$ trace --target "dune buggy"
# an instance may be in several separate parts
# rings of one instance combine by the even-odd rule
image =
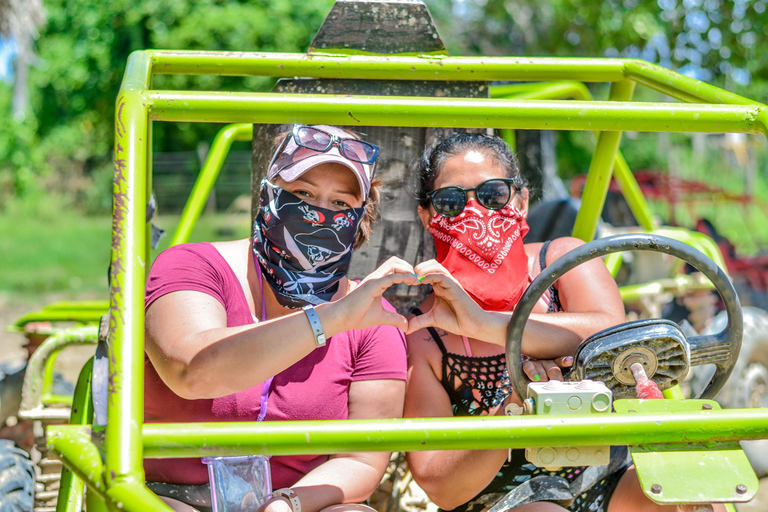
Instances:
[[[64,465],[58,490],[53,486],[39,510],[96,510],[169,510],[144,484],[143,459],[237,455],[497,448],[527,449],[543,466],[580,464],[613,445],[629,445],[646,495],[658,503],[746,502],[757,493],[757,479],[737,442],[768,438],[768,408],[722,409],[713,399],[737,364],[745,320],[737,295],[722,269],[722,259],[711,239],[682,230],[656,227],[635,179],[618,151],[622,131],[734,132],[768,136],[768,107],[641,60],[449,56],[442,45],[421,2],[338,0],[307,54],[198,52],[153,50],[134,52],[129,59],[116,106],[112,252],[109,303],[54,305],[25,319],[78,320],[86,326],[62,330],[44,343],[29,378],[20,416],[55,423],[47,427],[47,446]],[[143,419],[144,280],[151,260],[151,232],[148,214],[152,189],[152,125],[156,122],[236,123],[223,128],[193,191],[172,243],[186,241],[232,140],[254,138],[253,183],[259,184],[269,157],[264,145],[268,134],[284,123],[322,123],[353,126],[386,149],[393,141],[417,155],[428,136],[455,129],[510,130],[585,130],[597,132],[597,142],[572,234],[588,242],[593,237],[612,175],[617,181],[644,233],[597,240],[559,260],[533,283],[509,325],[508,361],[518,361],[520,334],[532,302],[561,273],[588,259],[604,256],[614,272],[621,264],[621,251],[656,251],[675,255],[700,270],[708,279],[703,285],[684,275],[624,290],[626,299],[688,286],[716,287],[726,305],[725,327],[710,335],[690,335],[669,321],[645,320],[623,325],[582,345],[565,392],[528,385],[515,364],[509,368],[517,391],[528,398],[528,414],[502,417],[270,423],[144,424]],[[378,174],[391,187],[373,246],[357,254],[351,270],[362,274],[392,252],[414,262],[431,255],[415,217],[415,206],[404,192],[409,158],[400,154],[380,163]],[[153,77],[163,74],[303,77],[280,82],[272,93],[153,89]],[[70,341],[99,344],[96,357],[83,368],[69,408],[55,409],[56,397],[50,393],[52,355]],[[631,399],[635,362],[664,390],[666,401]],[[707,364],[715,369],[692,399],[683,399],[679,386],[691,367]],[[632,103],[636,84],[663,92],[680,103]],[[611,83],[608,101],[591,101],[583,82]],[[418,300],[411,290],[396,287],[388,297],[402,310]],[[347,32],[332,29],[334,20],[355,17]],[[608,393],[581,382],[582,378],[604,383]],[[101,317],[101,329],[89,323]]]

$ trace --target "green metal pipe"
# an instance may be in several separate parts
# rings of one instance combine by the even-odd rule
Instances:
[[[513,84],[490,87],[491,98],[540,99],[559,99],[572,98],[583,101],[592,101],[593,98],[588,88],[582,82],[562,82],[549,84]],[[614,176],[638,224],[647,230],[653,229],[656,225],[650,209],[638,184],[621,152],[617,151],[614,167]]]
[[[681,400],[686,398],[685,397],[681,388],[679,385],[676,385],[663,391],[663,394],[666,399],[677,399]]]
[[[640,284],[629,285],[620,287],[620,292],[622,300],[625,304],[638,302],[647,297],[654,297],[666,292],[671,292],[682,295],[687,292],[702,290],[713,290],[714,286],[708,281],[701,281],[687,274],[681,274],[671,278],[658,280]]]
[[[211,146],[210,150],[184,207],[180,220],[170,244],[172,246],[187,242],[192,231],[204,208],[208,198],[234,141],[251,141],[253,136],[253,124],[249,123],[229,124],[218,132]]]
[[[598,140],[588,172],[587,179],[582,196],[582,203],[589,205],[604,205],[619,147],[622,131],[603,131],[598,136]],[[602,208],[580,208],[576,218],[573,230],[573,236],[587,242],[593,239]],[[613,82],[608,99],[623,108],[631,98],[634,91],[634,82],[629,81]]]
[[[768,138],[768,110],[764,109],[761,109],[758,114],[756,119],[756,123],[757,127],[761,134]]]
[[[621,152],[619,150],[616,155],[613,171],[613,175],[622,192],[622,194],[639,225],[646,230],[653,230],[659,225],[654,219],[649,206],[637,182]]]
[[[709,281],[705,281],[706,284],[697,282],[692,276],[683,274],[671,279],[663,279],[647,283],[620,287],[620,292],[624,302],[636,302],[647,296],[659,294],[669,287],[673,281],[679,282],[674,286],[680,289],[687,289],[692,290],[699,289],[703,286],[710,290],[713,286]],[[699,250],[718,265],[726,274],[727,270],[722,254],[714,240],[703,234],[683,228],[665,226],[654,228],[650,233],[681,241]],[[606,258],[606,264],[611,272],[615,276],[622,262],[621,253],[615,253]]]
[[[105,500],[95,492],[90,492],[88,488],[86,488],[86,506],[85,510],[88,512],[111,512]]]
[[[35,351],[29,359],[24,380],[23,392],[18,414],[22,418],[38,419],[37,415],[44,406],[43,397],[53,380],[53,363],[58,352],[71,345],[95,345],[97,341],[98,328],[93,325],[76,327],[60,331],[47,338]]]
[[[573,446],[695,443],[768,438],[768,409],[730,409],[718,411],[576,415],[461,418],[290,422],[206,423],[184,424],[144,424],[144,455],[149,458],[199,457],[203,455],[288,454],[326,454],[365,451],[403,451],[513,448],[548,446]]]
[[[673,71],[652,63],[637,59],[628,59],[623,61],[627,77],[639,83],[686,102],[695,103],[761,105],[758,102],[719,88],[701,81],[690,78]]]
[[[519,95],[532,91],[537,91],[541,89],[541,87],[554,83],[581,83],[579,82],[526,82],[522,83],[518,83],[495,85],[489,85],[489,94],[490,98],[504,98],[519,97]]]
[[[131,91],[143,91],[151,88],[151,78],[153,71],[153,51],[140,50],[132,52],[129,56],[120,89],[120,93]]]
[[[139,478],[130,475],[112,476],[110,485],[106,486],[102,479],[105,475],[100,455],[97,448],[91,441],[91,430],[86,426],[66,425],[50,426],[48,432],[48,446],[60,456],[62,463],[84,481],[87,486],[89,492],[96,492],[102,499],[106,500],[110,510],[124,510],[136,512],[150,510],[166,512],[172,510],[166,505],[153,493],[146,488],[143,481],[143,475]]]
[[[110,319],[109,376],[108,422],[106,428],[106,459],[108,483],[127,475],[139,478],[143,473],[142,457],[139,448],[143,413],[143,386],[144,286],[148,262],[146,258],[146,196],[148,129],[146,104],[142,95],[137,91],[123,90],[117,99],[116,116],[115,164],[113,195],[113,219],[110,288],[111,315]]]
[[[768,107],[732,105],[692,105],[671,103],[587,102],[583,101],[478,99],[474,98],[446,98],[285,94],[277,93],[191,92],[187,91],[152,91],[145,94],[150,110],[150,118],[155,121],[184,122],[200,122],[321,123],[350,125],[501,128],[559,130],[725,132],[760,133],[756,122],[759,111]]]
[[[68,322],[89,323],[98,322],[101,317],[107,310],[83,309],[84,310],[74,309],[70,310],[64,309],[58,309],[56,310],[42,310],[26,314],[21,317],[15,322],[14,327],[17,331],[21,329],[26,325],[35,322]]]
[[[149,143],[144,146],[145,152],[145,197],[148,204],[153,192],[153,160],[152,156],[153,148],[153,144]],[[151,250],[152,244],[152,235],[151,220],[145,215],[145,225],[144,234],[145,238],[144,247],[145,251],[143,259],[146,262],[152,262]],[[146,140],[153,141],[153,125],[151,122],[146,125]]]
[[[104,470],[100,453],[97,448],[91,441],[91,430],[88,426],[74,425],[58,425],[47,427],[47,446],[58,455],[63,464],[85,482],[90,491],[98,493],[102,498],[106,497],[106,487],[103,480]]]
[[[93,412],[91,397],[91,379],[93,363],[93,357],[84,364],[79,376],[72,401],[72,409],[70,419],[70,425],[83,425],[92,422]],[[56,512],[80,512],[83,508],[85,485],[84,481],[77,477],[68,467],[64,466],[62,470],[58,497],[56,507]]]
[[[524,84],[510,84],[490,87],[490,98],[540,99],[566,99],[570,98],[578,100],[588,101],[592,101],[593,99],[587,87],[582,82],[556,82],[552,83]]]
[[[681,241],[696,248],[717,264],[724,272],[728,272],[726,265],[721,252],[716,242],[705,234],[683,228],[675,227],[666,226],[653,229],[652,234],[666,237]]]
[[[148,489],[141,480],[131,479],[117,483],[109,487],[107,493],[110,499],[117,509],[121,511],[136,512],[154,511],[161,512],[172,512],[172,509],[167,505],[155,494]]]
[[[170,74],[251,76],[339,78],[367,79],[480,81],[499,80],[548,81],[568,79],[584,82],[610,82],[624,79],[623,61],[619,59],[593,59],[530,57],[469,57],[421,56],[323,55],[311,55],[295,53],[213,52],[160,50],[143,52],[153,61],[152,72],[156,74]]]

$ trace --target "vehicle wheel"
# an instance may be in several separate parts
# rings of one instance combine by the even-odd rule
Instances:
[[[739,408],[768,407],[768,311],[754,307],[743,307],[744,331],[740,356],[730,378],[716,399],[725,408]],[[758,477],[768,476],[768,440],[755,440],[741,443]],[[721,313],[716,316],[703,334],[715,332],[725,324],[725,315]]]
[[[35,471],[34,466],[26,452],[17,447],[10,440],[0,440],[0,512],[32,512],[34,504]]]

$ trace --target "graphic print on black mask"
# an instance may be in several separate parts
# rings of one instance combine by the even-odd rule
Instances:
[[[261,265],[266,280],[272,289],[279,303],[284,307],[299,308],[308,304],[317,305],[329,301],[338,288],[338,281],[346,275],[352,255],[352,247],[360,219],[364,212],[364,207],[338,211],[312,206],[296,196],[266,180],[262,180],[259,208],[254,224],[253,237],[253,252],[255,263]]]

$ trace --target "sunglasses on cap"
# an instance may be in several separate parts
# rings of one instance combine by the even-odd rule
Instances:
[[[490,210],[498,210],[507,205],[513,196],[512,187],[519,191],[521,184],[517,179],[499,178],[485,181],[473,188],[464,188],[456,186],[449,186],[436,189],[427,194],[436,212],[444,217],[454,217],[460,214],[466,206],[468,199],[468,192],[474,191],[478,202],[484,207]]]
[[[314,127],[306,125],[295,125],[291,133],[294,141],[298,146],[318,152],[327,152],[335,145],[339,147],[340,153],[349,160],[365,164],[373,164],[377,159],[379,152],[379,147],[368,142],[353,138],[343,138]]]

